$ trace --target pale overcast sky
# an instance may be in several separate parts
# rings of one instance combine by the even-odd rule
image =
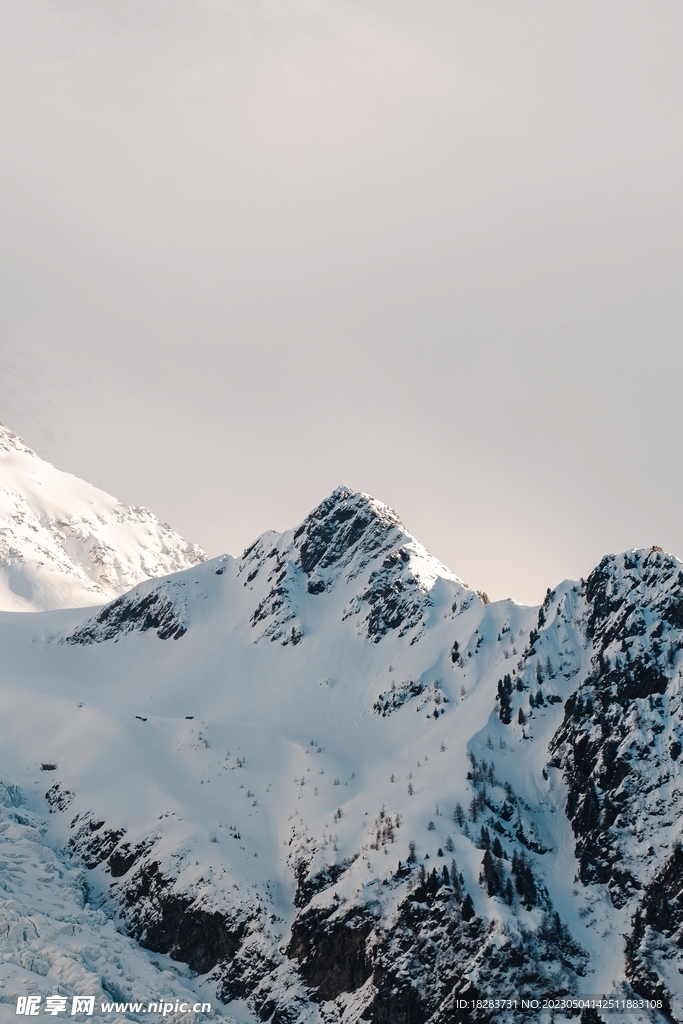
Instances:
[[[683,557],[680,382],[683,357],[683,6],[679,0],[362,0],[0,0],[0,417],[42,455],[129,502],[144,503],[211,554],[238,553],[263,529],[292,527],[339,482],[371,493],[394,507],[418,539],[474,587],[533,603],[563,577],[585,575],[604,552],[657,543]]]

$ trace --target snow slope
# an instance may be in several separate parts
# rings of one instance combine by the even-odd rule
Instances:
[[[188,543],[145,508],[125,506],[101,490],[44,462],[4,425],[0,423],[0,610],[31,611],[102,604],[143,580],[190,567],[206,557],[200,548]]]
[[[188,983],[217,995],[240,1022],[411,1024],[531,1019],[514,1011],[460,1010],[457,999],[573,993],[661,999],[672,1019],[683,1019],[678,961],[678,817],[664,826],[651,814],[659,796],[670,800],[680,777],[673,736],[680,727],[680,652],[683,648],[683,566],[670,556],[644,551],[603,563],[587,581],[563,583],[538,610],[506,601],[487,603],[425,551],[389,507],[340,487],[292,531],[264,534],[239,558],[224,556],[140,585],[91,614],[76,610],[0,616],[0,750],[30,813],[47,819],[45,842],[86,875],[93,905],[144,946],[190,968]],[[603,660],[635,638],[657,667],[655,690],[629,682],[634,670]],[[645,752],[606,777],[615,760],[608,741],[619,724],[626,750],[637,713]],[[576,712],[576,694],[595,690],[591,711]],[[619,883],[619,862],[628,857],[633,883]],[[631,1013],[624,1020],[663,1019],[651,1011]],[[619,852],[604,866],[596,855],[601,847]]]

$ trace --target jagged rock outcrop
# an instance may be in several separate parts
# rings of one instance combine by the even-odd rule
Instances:
[[[118,638],[132,632],[144,633],[152,629],[161,640],[178,639],[185,634],[187,627],[187,615],[182,596],[183,584],[165,581],[159,584],[143,586],[109,604],[65,638],[62,642],[73,645],[86,645]]]
[[[576,838],[582,881],[606,883],[615,906],[621,906],[647,883],[651,872],[651,847],[672,833],[682,806],[677,759],[683,734],[679,656],[683,638],[678,623],[683,595],[683,576],[676,560],[655,549],[602,559],[581,590],[585,605],[585,630],[591,666],[565,704],[564,721],[550,743],[551,765],[561,769],[568,786],[567,810]]]

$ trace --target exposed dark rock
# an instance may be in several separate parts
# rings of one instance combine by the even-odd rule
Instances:
[[[283,999],[280,993],[276,994],[269,983],[270,979],[280,966],[283,960],[266,953],[261,943],[249,935],[241,944],[236,954],[231,960],[222,962],[220,969],[220,978],[217,990],[218,998],[227,1003],[236,999],[249,999],[252,1006],[261,1020],[270,1021],[276,1013],[275,1019],[288,1022],[296,1020],[298,1016],[298,1009],[287,996]]]
[[[151,847],[151,843],[142,842],[133,847],[128,843],[123,843],[113,850],[109,857],[108,862],[112,877],[117,878],[124,876],[133,866]]]
[[[56,783],[46,792],[45,797],[51,809],[51,814],[53,810],[66,811],[75,798],[75,794],[67,789],[62,790],[60,784]]]
[[[384,565],[379,569],[371,573],[366,590],[361,595],[360,600],[369,606],[370,610],[366,618],[366,634],[375,644],[391,630],[399,630],[399,636],[404,636],[408,630],[418,625],[423,617],[425,608],[429,605],[428,597],[412,576],[404,578],[402,559],[398,557],[388,566]]]
[[[71,853],[80,855],[86,868],[93,869],[108,858],[125,834],[127,829],[107,829],[102,831],[104,822],[95,820],[91,818],[83,824],[68,842],[68,847]]]
[[[304,860],[298,865],[297,876],[297,888],[294,898],[294,905],[298,908],[306,906],[316,894],[323,891],[333,885],[348,867],[350,862],[346,861],[329,865],[323,870],[311,877],[308,874],[308,866]]]
[[[122,895],[122,911],[128,925],[129,932],[145,947],[155,952],[167,953],[174,959],[185,962],[194,970],[201,974],[205,973],[221,961],[233,958],[238,950],[245,931],[246,921],[230,922],[217,912],[205,910],[189,897],[174,891],[174,880],[161,874],[157,861],[142,865],[124,888]]]
[[[654,876],[645,889],[633,919],[633,930],[626,943],[626,974],[635,992],[645,999],[662,999],[666,1016],[672,1020],[671,995],[658,972],[658,963],[661,959],[675,963],[679,974],[683,972],[683,850],[678,843],[663,868]]]
[[[74,645],[87,645],[117,638],[131,632],[145,632],[151,629],[156,630],[157,636],[163,640],[180,638],[186,633],[186,625],[176,603],[161,586],[154,589],[141,592],[138,588],[107,605],[94,617],[88,620],[62,642]]]
[[[351,492],[348,488],[340,487],[312,512],[297,531],[294,538],[299,550],[299,564],[304,573],[309,576],[317,568],[328,569],[336,564],[356,545],[362,540],[363,550],[368,553],[377,551],[386,541],[387,530],[402,525],[396,514],[383,507],[379,507],[367,496]]]
[[[367,955],[365,941],[372,931],[375,923],[366,906],[362,905],[349,908],[339,908],[334,904],[323,908],[311,908],[296,918],[287,950],[287,956],[298,960],[298,970],[307,985],[315,990],[315,998],[319,1001],[332,1000],[342,993],[354,991],[362,986],[372,973],[372,968]]]

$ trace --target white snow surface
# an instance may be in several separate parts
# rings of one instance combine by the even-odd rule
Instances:
[[[187,542],[144,507],[124,506],[109,494],[45,462],[4,425],[0,423],[0,611],[35,611],[103,604],[143,580],[190,567],[207,557],[200,548]]]

